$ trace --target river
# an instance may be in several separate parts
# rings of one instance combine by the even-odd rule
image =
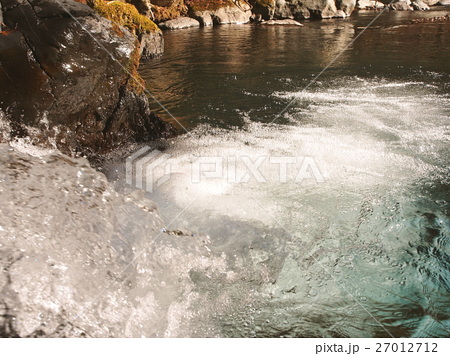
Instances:
[[[209,234],[212,252],[226,257],[228,282],[191,270],[196,293],[204,294],[209,313],[207,326],[193,317],[191,328],[196,334],[213,336],[310,337],[348,336],[352,337],[449,336],[450,332],[450,49],[450,22],[405,24],[413,18],[443,16],[449,11],[409,12],[385,12],[360,11],[345,19],[304,22],[304,27],[278,27],[247,25],[183,30],[164,33],[166,51],[163,57],[142,64],[141,72],[152,95],[160,100],[168,112],[158,108],[159,114],[178,126],[181,134],[165,148],[165,166],[170,167],[170,176],[149,193],[171,228]],[[192,306],[193,314],[204,313],[205,307]]]

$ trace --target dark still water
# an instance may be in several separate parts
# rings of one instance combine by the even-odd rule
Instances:
[[[276,91],[301,90],[310,85],[310,90],[318,90],[329,85],[330,81],[355,76],[361,78],[386,78],[392,80],[417,80],[435,83],[444,91],[449,91],[450,57],[450,22],[407,25],[403,22],[416,18],[443,16],[450,11],[408,12],[385,12],[362,34],[363,29],[377,16],[378,12],[365,11],[353,14],[350,19],[307,22],[304,27],[269,27],[249,25],[196,29],[168,32],[164,33],[166,53],[161,59],[150,61],[142,65],[141,72],[151,93],[163,103],[175,117],[188,127],[203,123],[224,127],[243,124],[242,111],[253,121],[271,122],[286,105],[286,101],[272,95]],[[170,117],[153,104],[163,117]],[[311,81],[319,74],[318,82],[311,85]]]
[[[147,62],[141,69],[149,89],[190,132],[175,139],[163,153],[170,179],[161,180],[150,194],[170,228],[198,232],[209,236],[209,254],[189,264],[191,285],[182,296],[183,304],[176,304],[167,319],[176,321],[170,335],[184,335],[180,330],[195,336],[326,337],[334,336],[371,337],[449,337],[450,330],[450,22],[404,25],[405,21],[420,17],[444,16],[447,12],[385,12],[362,34],[363,29],[379,13],[365,12],[355,13],[350,19],[306,22],[304,27],[268,27],[247,25],[165,32],[166,52],[163,58]],[[180,240],[180,256],[190,256],[194,251],[184,251]]]

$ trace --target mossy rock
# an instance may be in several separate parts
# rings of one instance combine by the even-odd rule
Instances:
[[[118,1],[113,1],[109,2],[101,0],[88,0],[91,6],[97,12],[102,16],[129,30],[133,33],[138,36],[141,34],[146,33],[156,32],[160,31],[157,25],[151,20],[137,11],[136,7],[131,4]]]
[[[156,22],[160,22],[170,20],[187,14],[187,8],[185,4],[184,0],[175,0],[168,2],[159,2],[152,5],[152,10],[154,18]],[[164,6],[161,4],[171,4],[168,6]]]

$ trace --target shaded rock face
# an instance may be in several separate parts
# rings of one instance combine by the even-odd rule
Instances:
[[[356,0],[272,0],[268,0],[266,1],[257,1],[253,10],[257,16],[266,20],[274,18],[279,19],[286,18],[297,19],[320,18],[345,17],[350,15],[356,5]]]
[[[154,139],[167,130],[166,125],[151,113],[146,96],[129,89],[133,83],[129,73],[136,64],[137,51],[136,38],[125,30],[98,16],[86,5],[69,0],[0,0],[3,10],[4,24],[11,30],[0,36],[0,115],[2,122],[2,141],[26,136],[34,143],[54,146],[67,153],[79,152],[90,155],[111,150],[129,140],[142,141]]]
[[[191,27],[199,27],[200,25],[199,21],[195,19],[188,17],[180,17],[175,19],[166,21],[159,24],[160,29],[168,29],[170,30],[179,29]]]

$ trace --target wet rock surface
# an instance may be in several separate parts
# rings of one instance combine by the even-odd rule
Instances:
[[[139,47],[135,37],[125,30],[100,17],[89,6],[70,0],[59,1],[53,0],[0,0],[3,11],[3,21],[9,30],[0,35],[0,115],[2,119],[2,141],[18,138],[27,138],[33,143],[56,147],[67,154],[77,152],[89,155],[110,151],[127,141],[145,141],[159,137],[168,130],[167,126],[151,112],[146,96],[139,93],[139,85],[131,74],[137,64]],[[151,56],[148,46],[144,56]]]

